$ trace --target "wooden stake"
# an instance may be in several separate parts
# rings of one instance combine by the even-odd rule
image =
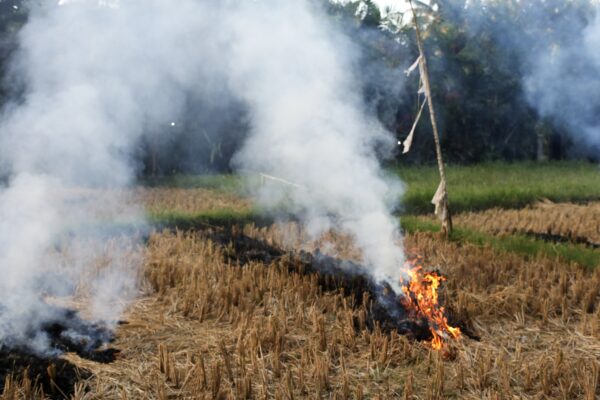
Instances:
[[[440,216],[441,222],[441,229],[446,237],[452,232],[452,220],[449,205],[445,171],[440,142],[434,107],[427,64],[416,13],[411,0],[409,2],[414,19],[417,44],[420,56],[420,66],[421,78],[423,81],[433,132],[440,178],[441,180],[439,188],[440,191],[439,208],[436,204],[436,213]]]

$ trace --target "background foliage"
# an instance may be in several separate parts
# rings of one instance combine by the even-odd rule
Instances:
[[[544,149],[549,159],[595,159],[597,153],[573,140],[564,127],[552,120],[540,117],[526,100],[523,88],[524,77],[532,66],[530,54],[578,39],[577,32],[593,20],[596,8],[592,0],[540,0],[524,2],[515,0],[446,0],[415,3],[425,41],[433,87],[433,92],[442,131],[442,145],[448,162],[469,163],[498,160],[530,160],[536,158],[538,137],[542,137]],[[418,76],[414,74],[407,78],[404,71],[418,57],[411,14],[381,10],[371,1],[337,3],[321,0],[333,23],[347,34],[360,50],[356,87],[364,94],[366,105],[400,141],[408,134],[418,108]],[[147,127],[149,133],[138,149],[139,170],[142,175],[162,175],[180,172],[228,171],[232,157],[249,129],[244,105],[225,96],[222,104],[204,104],[201,99],[190,99],[187,115],[177,116],[177,125]],[[9,59],[18,47],[18,29],[27,21],[28,5],[27,0],[1,0],[0,5],[0,73],[4,77],[0,95],[3,104],[14,99],[19,87],[8,72]],[[416,134],[413,149],[408,155],[401,155],[398,147],[393,163],[426,164],[434,161],[431,130],[427,118],[423,118]],[[216,113],[229,115],[216,124],[211,117]],[[155,135],[164,130],[169,130],[169,135]]]

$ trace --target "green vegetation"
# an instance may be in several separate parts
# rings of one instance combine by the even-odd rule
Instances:
[[[519,208],[543,199],[559,202],[569,201],[574,202],[600,199],[600,170],[595,164],[568,162],[546,163],[487,163],[470,166],[449,166],[448,177],[451,206],[454,212],[481,210],[493,207],[510,208]],[[566,262],[573,262],[591,269],[600,265],[600,251],[573,243],[554,243],[522,235],[497,236],[456,226],[450,240],[475,244],[481,246],[490,246],[501,251],[507,251],[530,257],[541,254],[551,257],[557,257]],[[432,212],[433,207],[430,203],[439,181],[438,172],[436,166],[420,167],[395,167],[387,170],[398,175],[407,184],[407,191],[400,203],[402,227],[408,232],[436,232],[440,229],[437,221],[417,216]],[[258,208],[243,210],[224,208],[217,211],[207,211],[195,213],[179,213],[167,209],[151,214],[151,221],[157,226],[187,229],[209,226],[227,226],[251,223],[266,225],[271,224],[274,218]],[[171,177],[147,180],[142,182],[150,186],[189,188],[203,188],[244,195],[252,187],[258,184],[258,178],[228,175],[196,176],[179,175]]]
[[[514,235],[496,236],[456,226],[449,240],[457,242],[474,244],[478,246],[489,246],[502,252],[511,252],[521,255],[526,259],[541,255],[551,258],[557,258],[568,263],[575,263],[590,269],[600,266],[600,252],[580,244],[566,243],[553,243],[518,234]],[[176,228],[185,230],[212,227],[220,227],[253,223],[259,226],[267,226],[273,223],[274,218],[257,210],[239,211],[228,209],[196,213],[175,213],[167,211],[153,214],[149,218],[155,226],[162,228]],[[428,232],[435,233],[439,232],[439,224],[435,221],[421,217],[408,215],[401,218],[401,223],[404,230],[409,233],[422,232]]]
[[[492,207],[509,208],[519,208],[543,199],[559,202],[580,202],[600,199],[600,167],[594,164],[581,162],[559,162],[537,163],[533,162],[505,163],[498,162],[478,164],[469,166],[448,166],[447,171],[451,207],[454,212],[485,210]],[[400,214],[422,214],[431,213],[433,208],[430,202],[439,183],[437,166],[400,166],[388,169],[393,173],[398,175],[407,186],[407,190],[400,204]],[[184,188],[205,188],[243,195],[248,193],[250,188],[259,184],[258,178],[254,176],[222,175],[175,175],[170,177],[150,178],[141,181],[143,185]]]
[[[600,168],[595,164],[579,162],[558,162],[542,163],[526,162],[524,163],[486,163],[469,166],[451,166],[447,168],[450,203],[453,212],[476,211],[494,207],[507,208],[519,208],[543,199],[548,199],[555,202],[578,202],[600,199]],[[430,202],[439,183],[439,177],[437,167],[414,166],[416,167],[398,167],[391,169],[407,184],[407,191],[401,203],[401,214],[422,214],[432,212],[433,207]]]
[[[161,177],[150,177],[142,179],[139,183],[145,186],[152,187],[162,187],[185,188],[191,189],[194,188],[202,188],[215,190],[232,193],[243,193],[249,182],[248,178],[243,176],[226,174],[204,175],[192,175],[178,174],[176,175]]]
[[[496,236],[479,232],[474,230],[458,227],[456,227],[450,237],[450,240],[464,243],[471,243],[480,246],[489,246],[499,251],[512,252],[520,255],[527,259],[538,255],[542,255],[552,258],[558,258],[563,261],[569,263],[573,262],[587,268],[592,269],[600,266],[600,252],[579,244],[567,243],[555,243],[531,238],[521,234]],[[439,232],[439,225],[431,220],[413,216],[406,216],[402,218],[402,226],[405,231],[410,233],[419,232]]]

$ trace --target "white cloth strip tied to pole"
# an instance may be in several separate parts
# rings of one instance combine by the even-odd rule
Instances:
[[[439,185],[431,201],[431,202],[435,207],[435,215],[441,216],[442,220],[446,217],[442,213],[445,213],[447,209],[444,205],[446,198],[446,185],[444,180],[442,180]]]
[[[419,65],[420,81],[420,86],[418,92],[418,94],[422,94],[429,98],[430,94],[427,89],[427,85],[425,84],[425,80],[424,59],[420,56],[418,60],[419,62],[418,67]]]
[[[406,70],[405,71],[406,76],[408,77],[420,64],[421,60],[421,56],[419,56],[411,66]]]
[[[446,186],[445,168],[442,155],[440,140],[440,136],[438,130],[431,90],[431,87],[426,58],[416,11],[415,11],[412,0],[408,0],[413,16],[416,39],[420,57],[419,69],[423,86],[419,91],[423,91],[427,100],[434,140],[440,178],[441,182],[431,202],[435,205],[435,211],[440,217],[442,222],[441,227],[442,231],[447,236],[452,232],[452,225],[451,214],[449,210],[449,201]]]
[[[418,112],[410,132],[407,138],[403,143],[403,154],[405,154],[409,152],[412,145],[414,134],[416,130],[416,128],[420,119],[424,108],[426,104],[426,99],[425,99],[422,104]]]

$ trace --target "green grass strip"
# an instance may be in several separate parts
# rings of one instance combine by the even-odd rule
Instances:
[[[580,162],[554,162],[540,163],[530,162],[508,163],[499,162],[462,166],[449,165],[447,169],[448,188],[452,212],[477,211],[495,207],[506,208],[520,208],[543,199],[559,202],[581,202],[595,200],[600,200],[600,168],[595,164]],[[437,166],[397,166],[387,168],[387,173],[400,178],[406,184],[406,191],[402,199],[398,199],[398,206],[403,214],[423,214],[432,212],[433,208],[430,202],[439,183]],[[203,188],[244,196],[250,193],[260,185],[260,179],[255,175],[239,175],[224,174],[220,175],[178,175],[143,179],[139,183],[150,187]]]
[[[580,162],[551,162],[545,163],[521,162],[519,163],[487,163],[468,166],[447,166],[447,172],[449,199],[453,212],[477,211],[494,207],[505,208],[520,208],[543,199],[548,199],[555,202],[581,202],[600,199],[600,168],[595,164]],[[387,170],[397,175],[405,182],[407,189],[402,199],[399,203],[403,214],[423,214],[432,212],[433,208],[430,202],[439,183],[437,166],[415,166],[413,167],[394,167]]]
[[[564,243],[554,243],[528,237],[524,235],[508,235],[496,236],[465,228],[455,227],[450,237],[451,241],[474,244],[480,246],[489,246],[497,250],[516,253],[526,258],[532,258],[538,255],[544,255],[550,258],[557,258],[566,263],[574,262],[589,269],[594,269],[600,265],[600,252],[580,244]],[[402,228],[409,233],[419,232],[439,232],[439,223],[413,216],[405,216],[401,218]]]

